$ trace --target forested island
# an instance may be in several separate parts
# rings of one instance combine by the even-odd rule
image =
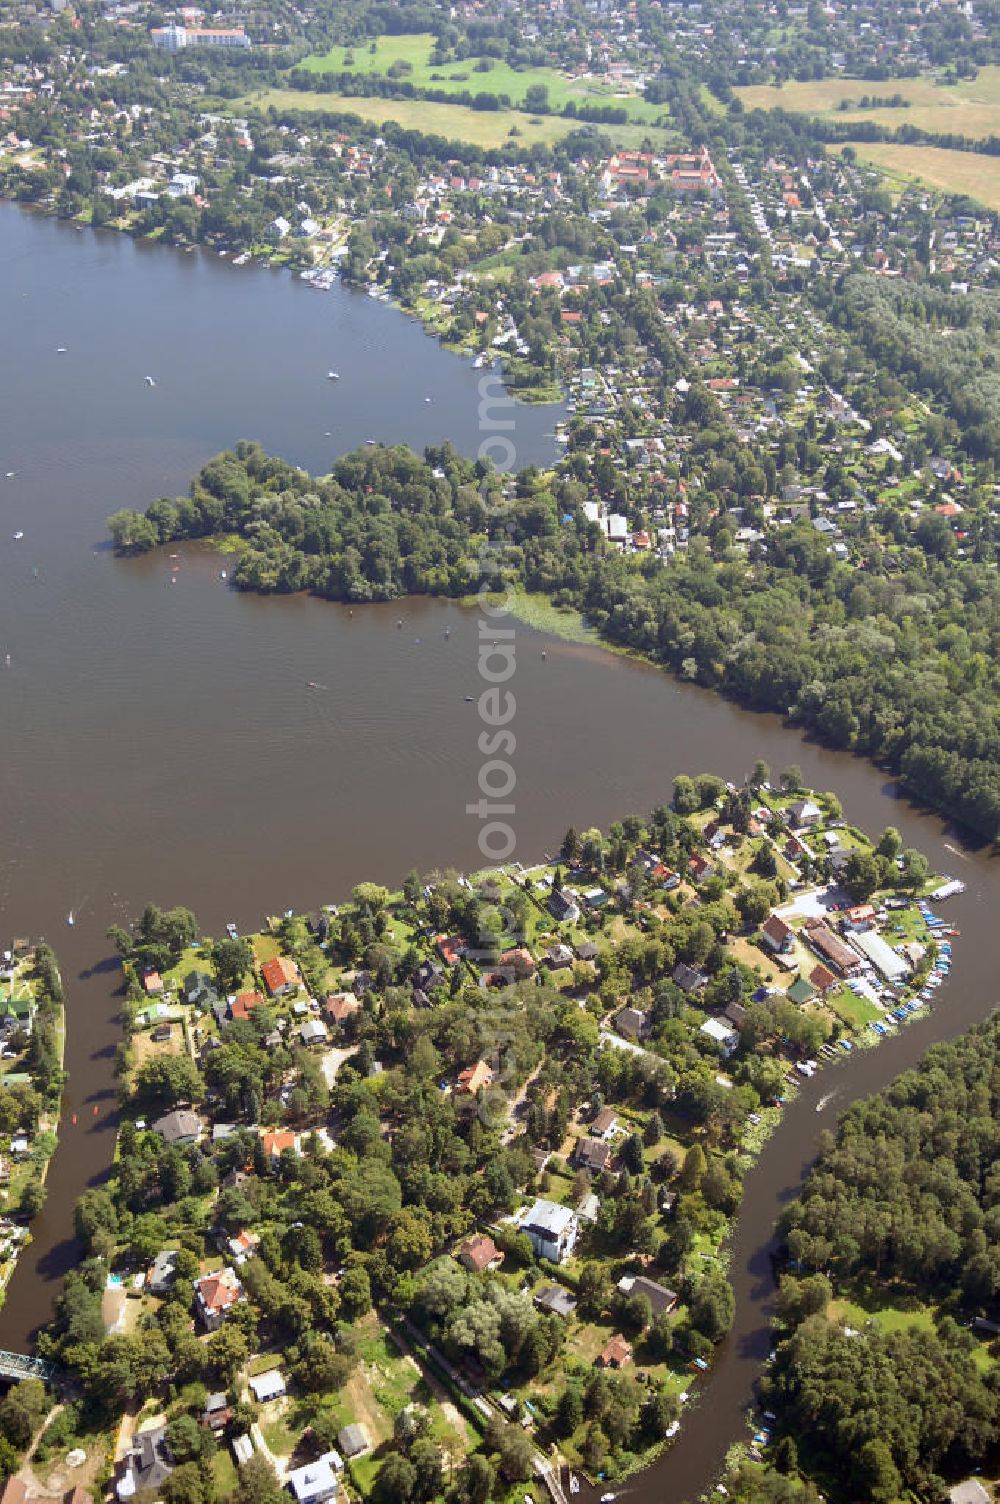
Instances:
[[[790,1261],[778,1294],[779,1345],[761,1389],[761,1405],[776,1417],[754,1464],[744,1464],[729,1481],[739,1500],[817,1498],[815,1484],[832,1496],[891,1501],[911,1492],[921,1499],[942,1498],[953,1481],[971,1473],[994,1474],[1000,1437],[998,1214],[1000,1017],[950,1043],[938,1045],[884,1092],[851,1108],[821,1154],[784,1222]]]
[[[937,529],[925,520],[913,524],[892,506],[878,507],[866,525],[861,558],[839,558],[805,515],[770,536],[766,549],[740,550],[724,512],[692,512],[690,545],[668,559],[615,546],[593,512],[595,491],[572,470],[499,476],[445,446],[417,455],[402,447],[369,446],[342,457],[327,477],[316,478],[246,442],[206,464],[185,498],[156,500],[145,512],[119,511],[108,522],[120,552],[141,552],[167,542],[201,537],[229,541],[237,552],[234,580],[239,588],[264,592],[309,590],[328,599],[356,602],[426,594],[463,598],[481,585],[480,549],[488,542],[504,544],[500,578],[584,616],[605,639],[753,708],[777,712],[832,746],[851,748],[891,767],[911,795],[953,815],[991,841],[1000,834],[1000,591],[994,566],[936,549]]]

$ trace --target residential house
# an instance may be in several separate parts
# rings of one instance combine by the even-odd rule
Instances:
[[[294,994],[300,986],[301,978],[298,966],[292,959],[278,955],[262,965],[261,972],[268,994],[272,997],[284,997]]]
[[[596,1366],[603,1368],[619,1370],[631,1362],[633,1353],[632,1346],[622,1335],[615,1334],[608,1342],[596,1360]]]
[[[458,1259],[465,1268],[475,1273],[482,1273],[499,1267],[503,1262],[504,1254],[498,1250],[492,1238],[485,1234],[476,1234],[465,1242],[459,1250]]]
[[[205,1428],[214,1432],[224,1429],[233,1414],[225,1392],[220,1391],[208,1395],[200,1421]]]
[[[809,974],[809,981],[819,994],[825,994],[838,985],[838,979],[827,967],[818,963]]]
[[[297,1136],[293,1131],[286,1129],[265,1130],[261,1134],[261,1139],[264,1155],[273,1166],[279,1160],[282,1153],[289,1150],[298,1153],[298,1143]]]
[[[557,1315],[565,1319],[572,1315],[576,1308],[578,1302],[564,1287],[554,1284],[549,1284],[539,1288],[533,1296],[534,1304],[545,1313]]]
[[[169,1144],[190,1144],[198,1141],[202,1131],[202,1123],[197,1113],[188,1109],[175,1109],[153,1122],[152,1131],[156,1133]]]
[[[588,1131],[592,1137],[608,1141],[615,1135],[618,1129],[618,1118],[614,1110],[608,1107],[602,1107],[591,1121]]]
[[[158,1296],[166,1294],[172,1286],[176,1277],[177,1249],[160,1250],[156,1256],[148,1274],[146,1284],[151,1293]]]
[[[224,1233],[222,1234],[224,1251],[238,1264],[246,1262],[249,1258],[253,1257],[260,1243],[260,1235],[248,1229],[244,1229],[234,1236],[230,1237]]]
[[[557,922],[573,924],[579,920],[581,912],[574,893],[566,890],[554,889],[549,898],[548,905],[550,911]]]
[[[421,962],[414,972],[413,979],[414,985],[427,992],[446,984],[446,973],[440,964],[429,958]]]
[[[326,1000],[325,1010],[328,1021],[336,1027],[344,1027],[351,1018],[361,1010],[362,1006],[361,1001],[352,993],[345,993],[330,994]]]
[[[536,969],[535,961],[527,947],[521,946],[506,951],[500,955],[500,968],[512,971],[516,980],[524,979],[533,975]]]
[[[493,1068],[485,1061],[479,1060],[474,1065],[463,1070],[457,1078],[455,1089],[456,1094],[476,1096],[479,1091],[492,1085],[494,1078]]]
[[[570,966],[573,961],[573,951],[563,943],[557,943],[550,948],[545,957],[546,962],[550,969],[557,970]]]
[[[684,992],[689,994],[697,992],[706,986],[708,979],[705,974],[683,962],[678,962],[671,973],[672,979]]]
[[[350,1459],[371,1449],[371,1440],[364,1425],[355,1423],[344,1426],[338,1434],[338,1445],[346,1458]]]
[[[650,1030],[650,1021],[648,1013],[629,1005],[620,1010],[614,1020],[615,1028],[621,1036],[634,1042],[638,1042],[646,1037]]]
[[[809,799],[792,802],[788,807],[786,812],[790,823],[797,829],[812,829],[822,821],[822,811],[819,806]]]
[[[703,882],[713,875],[713,868],[711,864],[701,853],[695,852],[690,857],[688,861],[688,871],[696,883]]]
[[[336,1497],[338,1489],[337,1475],[327,1454],[301,1467],[289,1471],[287,1478],[287,1485],[297,1504],[325,1504]]]
[[[248,1434],[232,1438],[231,1447],[234,1459],[238,1467],[244,1467],[254,1454],[253,1442]]]
[[[228,1311],[243,1298],[243,1286],[232,1267],[226,1267],[219,1271],[201,1276],[194,1281],[197,1311],[204,1327],[209,1331],[217,1330],[222,1324]]]
[[[539,1197],[521,1221],[521,1229],[529,1238],[537,1257],[544,1258],[553,1263],[560,1263],[572,1253],[579,1234],[579,1227],[574,1213],[564,1206]]]
[[[600,1173],[608,1167],[612,1154],[611,1146],[602,1140],[593,1138],[579,1138],[573,1147],[572,1160],[576,1167],[594,1173]]]
[[[723,1056],[727,1058],[733,1054],[738,1046],[740,1037],[738,1031],[718,1017],[708,1017],[702,1024],[699,1031],[718,1045]]]
[[[452,967],[458,964],[466,949],[466,943],[461,936],[440,936],[435,937],[435,946],[441,958],[447,967]]]
[[[233,1020],[244,1021],[248,1019],[255,1008],[265,1003],[265,999],[259,992],[251,990],[238,993],[228,1006],[228,1015]]]
[[[286,1393],[286,1383],[280,1368],[273,1368],[263,1373],[250,1377],[249,1386],[257,1403],[264,1403],[278,1398]]]
[[[627,1274],[618,1281],[617,1288],[624,1295],[630,1298],[640,1296],[648,1300],[654,1317],[661,1314],[670,1314],[676,1307],[679,1297],[674,1291],[643,1275],[638,1276]]]
[[[597,1194],[593,1192],[587,1192],[579,1201],[576,1208],[576,1214],[579,1221],[593,1224],[597,1221],[600,1209],[600,1200]]]
[[[951,1487],[947,1494],[949,1504],[991,1504],[991,1494],[978,1478],[969,1478]]]
[[[769,948],[776,953],[783,954],[792,951],[794,944],[794,931],[778,914],[772,913],[764,923],[761,928],[762,937]]]
[[[328,1038],[327,1028],[320,1019],[310,1018],[301,1025],[298,1032],[303,1045],[307,1047],[324,1044]]]
[[[174,1466],[166,1439],[166,1424],[158,1424],[134,1435],[132,1444],[122,1460],[123,1470],[116,1487],[117,1497],[121,1500],[130,1499],[141,1493],[156,1498],[160,1496],[162,1489]]]
[[[210,977],[204,972],[197,970],[191,970],[184,979],[183,986],[183,998],[188,1004],[207,1010],[218,997],[218,993]]]

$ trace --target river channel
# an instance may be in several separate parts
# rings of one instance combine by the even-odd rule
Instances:
[[[307,599],[261,599],[232,593],[208,550],[185,549],[174,574],[163,555],[121,563],[105,547],[104,517],[115,508],[181,492],[206,457],[247,437],[314,471],[369,436],[421,446],[448,438],[470,455],[480,443],[478,371],[443,351],[394,309],[340,289],[318,294],[285,276],[94,234],[0,206],[0,712],[0,934],[45,935],[58,949],[68,998],[68,1089],[46,1205],[0,1311],[0,1347],[22,1348],[49,1313],[59,1279],[73,1263],[72,1203],[106,1173],[114,1142],[119,996],[104,931],[151,901],[191,905],[205,931],[257,926],[266,913],[335,901],[362,877],[394,883],[411,868],[482,866],[466,804],[478,797],[475,705],[477,619],[442,601],[347,609]],[[674,773],[706,770],[741,778],[761,756],[776,769],[797,761],[811,784],[838,792],[850,820],[874,830],[890,823],[969,888],[947,911],[962,930],[952,974],[932,1013],[877,1050],[830,1068],[803,1089],[751,1174],[732,1251],[737,1323],[670,1453],[618,1495],[641,1503],[693,1498],[737,1436],[769,1338],[771,1230],[837,1112],[914,1063],[931,1042],[956,1035],[993,1009],[999,865],[991,854],[967,848],[937,820],[912,810],[871,764],[807,744],[772,718],[752,715],[647,667],[517,627],[516,855],[530,861],[556,845],[567,825],[601,824],[668,799]],[[555,409],[517,408],[514,437],[519,463],[550,460]]]

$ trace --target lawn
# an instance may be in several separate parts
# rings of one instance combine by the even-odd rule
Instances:
[[[1000,131],[1000,66],[983,67],[975,80],[943,86],[930,78],[887,80],[879,82],[833,78],[804,82],[791,82],[781,86],[749,86],[735,90],[746,108],[783,109],[791,112],[816,114],[839,120],[855,120],[881,124],[893,129],[906,124],[930,131],[962,134],[974,139],[986,137]],[[910,108],[839,109],[840,100],[856,102],[864,95],[886,97],[897,93],[910,102]]]
[[[860,1028],[882,1016],[879,1010],[869,999],[857,995],[844,985],[828,995],[825,999],[825,1005],[843,1021],[854,1028]]]
[[[875,1320],[884,1331],[901,1331],[913,1326],[918,1326],[926,1330],[932,1330],[934,1323],[933,1312],[929,1307],[915,1303],[912,1310],[889,1303],[879,1304],[879,1296],[870,1296],[862,1303],[844,1299],[833,1299],[827,1308],[827,1315],[831,1323],[839,1323],[860,1331],[868,1321]]]
[[[652,104],[639,95],[617,93],[614,88],[595,79],[572,78],[550,67],[515,70],[503,61],[482,58],[481,62],[490,66],[481,72],[474,58],[434,65],[430,61],[434,39],[429,33],[380,37],[373,54],[367,45],[354,49],[334,47],[324,54],[307,57],[300,65],[303,70],[319,74],[351,74],[358,77],[385,76],[392,65],[403,67],[398,80],[423,89],[433,89],[451,93],[484,92],[507,95],[516,108],[524,108],[526,92],[530,87],[545,87],[551,107],[560,110],[566,103],[608,105],[627,110],[630,121],[652,125],[668,116],[667,106]]]
[[[1000,210],[1000,158],[983,154],[925,146],[909,146],[892,143],[854,143],[859,161],[868,163],[903,183],[914,183],[949,194],[964,193],[989,209]]]

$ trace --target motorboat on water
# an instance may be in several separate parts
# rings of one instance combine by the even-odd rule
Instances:
[[[72,928],[75,924],[75,916],[73,911],[71,910],[67,916],[67,924]]]
[[[155,387],[156,384],[154,378],[150,375],[146,375],[144,379],[146,386],[150,388]]]
[[[327,373],[328,380],[333,381],[338,381],[340,377],[338,372],[331,370]]]

